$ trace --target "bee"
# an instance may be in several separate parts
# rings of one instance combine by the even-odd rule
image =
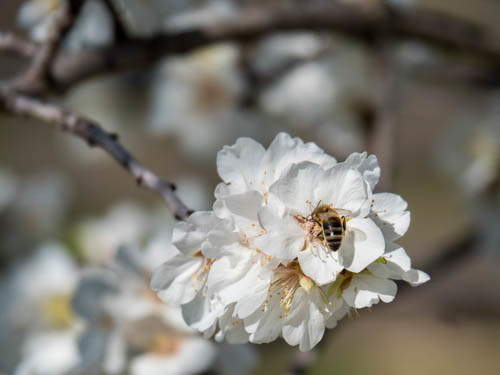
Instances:
[[[346,215],[350,214],[350,211],[333,208],[329,205],[318,203],[317,207],[313,211],[310,216],[310,220],[315,223],[315,227],[312,231],[312,234],[322,241],[326,247],[335,252],[341,247],[346,231]]]

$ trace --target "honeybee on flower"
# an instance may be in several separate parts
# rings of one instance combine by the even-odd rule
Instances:
[[[258,143],[248,138],[241,138],[232,146],[227,146],[217,155],[217,169],[223,181],[216,187],[213,211],[195,213],[184,223],[179,223],[174,230],[173,241],[179,253],[156,271],[151,284],[165,302],[181,304],[184,318],[190,326],[218,340],[260,343],[270,342],[281,336],[291,345],[299,345],[300,350],[310,350],[320,341],[326,328],[331,328],[352,309],[368,307],[380,301],[392,302],[398,289],[393,280],[403,279],[416,286],[430,279],[424,272],[412,269],[410,259],[402,248],[394,242],[407,231],[410,221],[406,202],[394,193],[372,193],[381,173],[376,156],[353,152],[344,162],[338,162],[314,144],[279,133],[267,150]]]

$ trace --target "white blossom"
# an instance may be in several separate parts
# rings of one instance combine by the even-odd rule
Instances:
[[[55,18],[55,14],[61,3],[61,0],[29,0],[23,4],[19,11],[17,20],[20,26],[29,29],[32,39],[38,41],[42,41],[46,39],[48,35],[49,29]]]
[[[71,297],[77,285],[79,274],[76,264],[67,253],[67,249],[57,243],[47,243],[37,249],[32,257],[15,269],[9,284],[15,299],[5,306],[15,333],[22,335],[21,356],[14,373],[18,375],[25,375],[65,374],[79,363],[80,357],[78,351],[78,336],[82,329],[82,322],[75,315],[71,307]],[[10,337],[13,343],[17,342],[14,337]]]
[[[13,375],[46,375],[50,374],[57,375],[62,375],[66,374],[77,365],[80,359],[77,336],[78,332],[73,329],[68,331],[36,334],[28,339],[23,348],[22,358]]]
[[[212,153],[220,147],[221,135],[227,140],[234,139],[230,135],[235,133],[236,122],[247,127],[234,107],[243,91],[244,83],[240,73],[237,69],[237,63],[239,56],[239,49],[233,44],[225,43],[201,49],[186,57],[177,57],[166,61],[160,67],[152,88],[152,97],[150,127],[155,134],[166,135],[174,135],[179,138],[183,147],[195,156],[206,156],[208,152]]]
[[[148,225],[148,215],[138,206],[128,202],[122,202],[113,206],[103,217],[86,219],[79,224],[77,230],[77,239],[82,252],[86,260],[91,264],[101,264],[109,262],[114,256],[116,250],[120,245],[125,243],[134,244],[139,242],[145,235]]]
[[[320,341],[326,328],[333,328],[339,320],[352,310],[371,306],[379,301],[390,302],[394,299],[397,288],[393,280],[404,280],[415,286],[429,280],[428,274],[411,268],[410,260],[402,248],[394,243],[408,230],[410,218],[406,202],[397,195],[389,193],[374,194],[373,190],[381,175],[376,156],[353,152],[344,162],[338,163],[314,144],[280,133],[267,150],[258,143],[248,138],[239,138],[235,145],[224,148],[217,156],[217,167],[223,182],[217,186],[213,211],[195,213],[185,222],[178,223],[174,229],[173,242],[177,253],[156,270],[151,285],[160,298],[171,304],[180,304],[187,324],[208,336],[215,335],[215,339],[236,343],[246,342],[265,343],[282,336],[290,345],[298,345],[301,350],[310,350]],[[319,205],[339,211],[343,221],[342,241],[337,249],[333,249],[318,235],[322,224],[312,217]]]
[[[76,49],[81,49],[90,46],[96,47],[110,44],[113,40],[113,22],[108,10],[101,0],[88,0],[83,6],[81,12],[68,36],[63,43],[63,48]],[[29,30],[30,36],[33,40],[40,42],[44,41],[49,37],[49,33],[56,19],[57,12],[63,4],[63,0],[28,0],[20,8],[17,19],[19,25],[24,28]]]
[[[215,361],[225,357],[224,350],[214,343],[195,335],[193,329],[187,326],[182,317],[181,311],[178,306],[163,304],[149,287],[153,265],[175,258],[175,248],[171,247],[169,238],[161,234],[154,237],[142,251],[132,246],[121,246],[115,253],[115,258],[104,268],[86,270],[74,299],[75,310],[87,321],[86,337],[88,344],[81,346],[84,367],[82,371],[92,368],[101,369],[110,374],[127,372],[133,375],[152,374],[187,374],[203,372],[215,366]],[[188,232],[177,231],[175,237],[186,246],[194,244],[199,233],[191,233],[188,239],[182,236]],[[101,347],[99,356],[90,363],[96,346]],[[241,355],[243,359],[250,355],[245,348],[241,348]],[[203,222],[203,214],[199,213],[202,218],[198,221],[193,220],[191,224]],[[252,363],[246,365],[241,372],[247,371]]]
[[[304,59],[313,57],[322,51],[325,47],[325,41],[317,33],[309,32],[295,32],[281,33],[277,32],[263,39],[259,44],[255,53],[255,58],[253,62],[256,70],[261,74],[271,74],[284,66],[290,61],[296,59]]]
[[[314,131],[317,127],[329,122],[333,119],[338,118],[338,114],[346,112],[355,113],[374,100],[375,92],[374,75],[370,66],[367,62],[370,60],[363,50],[347,43],[336,42],[334,53],[326,53],[314,60],[299,65],[291,70],[274,84],[265,90],[259,98],[259,103],[265,112],[277,116],[294,127],[310,129]]]

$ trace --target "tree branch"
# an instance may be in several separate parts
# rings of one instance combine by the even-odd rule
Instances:
[[[38,50],[38,45],[29,40],[23,38],[18,36],[11,32],[0,31],[0,50],[8,51],[12,51],[17,53],[26,57],[33,57]]]
[[[49,84],[52,63],[59,49],[65,35],[69,31],[85,0],[69,0],[62,1],[56,12],[49,28],[47,38],[33,56],[31,64],[27,71],[11,84],[19,91],[27,92],[36,91],[44,91]]]
[[[479,26],[439,12],[419,9],[405,9],[387,8],[384,12],[372,13],[362,12],[358,8],[331,2],[320,2],[320,6],[303,6],[275,8],[262,7],[242,12],[229,19],[207,24],[190,30],[173,32],[149,38],[130,38],[109,47],[78,52],[60,54],[56,59],[52,73],[56,86],[63,89],[79,81],[94,75],[122,71],[147,65],[166,55],[188,52],[198,47],[222,41],[245,41],[255,39],[276,31],[305,30],[329,30],[339,32],[363,41],[373,41],[381,32],[394,38],[414,38],[467,53],[473,53],[486,58],[500,65],[500,39]]]
[[[85,140],[91,147],[96,146],[101,148],[105,151],[136,179],[137,183],[159,193],[167,203],[178,220],[184,220],[192,213],[176,195],[174,185],[160,178],[131,155],[119,141],[117,135],[106,131],[93,121],[64,110],[58,106],[40,101],[17,93],[5,85],[0,85],[0,106],[17,115],[24,115],[48,123],[61,126],[63,130],[71,133]]]

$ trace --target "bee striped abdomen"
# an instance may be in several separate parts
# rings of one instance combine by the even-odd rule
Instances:
[[[329,219],[323,222],[323,232],[325,241],[329,248],[333,251],[337,251],[341,246],[344,235],[344,231],[342,219],[339,217],[330,217]]]
[[[341,246],[346,230],[346,217],[341,215],[330,205],[318,205],[310,216],[312,221],[316,223],[315,227],[319,226],[321,228],[321,232],[315,231],[314,234],[320,241],[332,251],[337,251]]]

